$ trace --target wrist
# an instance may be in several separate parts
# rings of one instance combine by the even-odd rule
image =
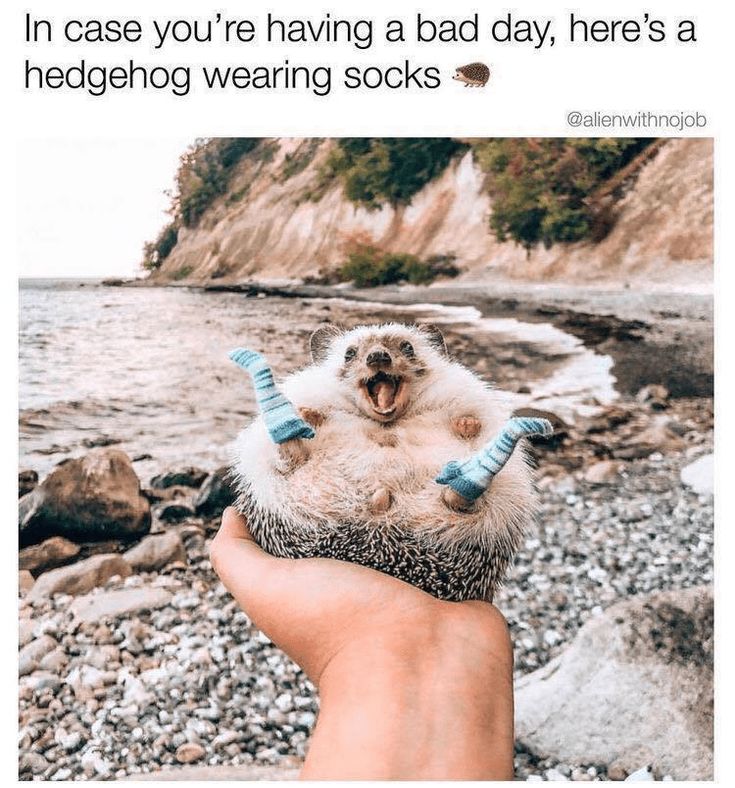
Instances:
[[[453,604],[450,616],[445,617],[439,608],[406,626],[398,622],[367,632],[351,640],[332,658],[319,679],[321,710],[303,777],[309,779],[499,779],[512,777],[512,670],[505,627],[491,631],[476,625],[470,629]]]

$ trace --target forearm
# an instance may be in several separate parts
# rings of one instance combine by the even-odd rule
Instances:
[[[320,679],[321,710],[302,775],[302,779],[512,779],[513,724],[512,669],[504,627],[489,645],[480,634],[476,642],[463,641],[441,627],[418,638],[392,634],[352,644],[334,658]]]

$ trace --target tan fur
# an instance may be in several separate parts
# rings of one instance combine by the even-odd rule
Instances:
[[[473,416],[463,416],[452,420],[452,428],[456,435],[465,439],[471,439],[477,437],[480,433],[482,429],[482,424],[480,420]]]

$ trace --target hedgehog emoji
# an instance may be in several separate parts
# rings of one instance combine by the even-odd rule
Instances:
[[[464,82],[465,86],[484,87],[490,78],[490,70],[486,64],[479,62],[474,62],[456,69],[453,79]]]

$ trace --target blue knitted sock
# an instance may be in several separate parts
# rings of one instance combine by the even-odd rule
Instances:
[[[311,426],[299,416],[292,403],[276,387],[271,370],[264,358],[257,352],[244,349],[238,349],[229,353],[229,358],[250,374],[254,385],[256,400],[272,440],[278,444],[297,438],[311,439],[316,435]]]
[[[553,434],[553,428],[550,422],[542,418],[518,417],[509,419],[499,434],[471,458],[465,462],[451,461],[444,466],[436,479],[439,484],[446,485],[469,501],[473,501],[486,491],[492,480],[502,469],[510,457],[520,439],[534,434],[549,435]]]

